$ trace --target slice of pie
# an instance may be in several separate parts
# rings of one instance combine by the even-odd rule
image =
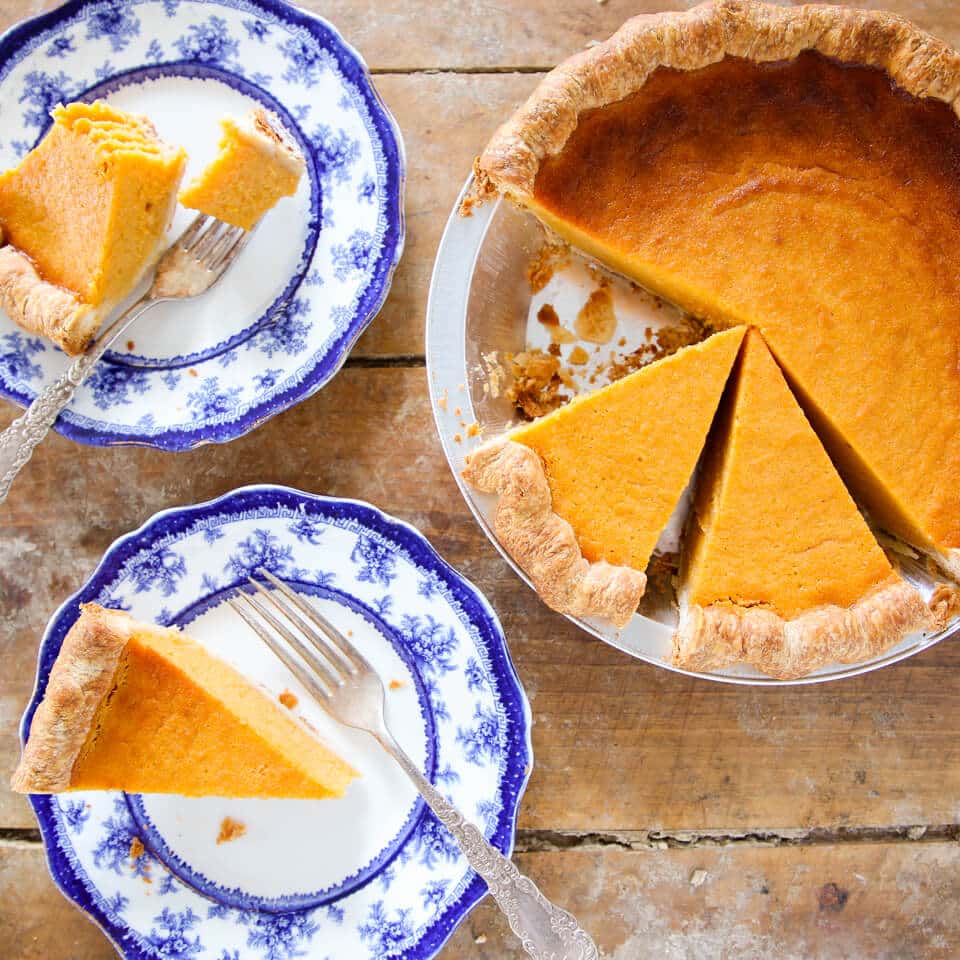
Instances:
[[[87,603],[65,638],[49,677],[44,697],[35,714],[19,766],[11,779],[14,791],[49,794],[72,790],[111,790],[203,796],[320,799],[340,796],[357,774],[281,707],[232,668],[179,631],[136,622],[126,613]]]
[[[835,6],[780,7],[740,0],[719,0],[685,12],[636,17],[608,41],[569,59],[546,77],[525,105],[498,131],[476,164],[478,184],[531,210],[561,237],[715,326],[750,324],[761,330],[846,480],[876,520],[960,577],[960,247],[954,242],[960,222],[960,127],[955,108],[960,90],[960,54],[896,16]]]
[[[239,120],[227,115],[221,122],[223,133],[216,159],[179,194],[181,204],[247,230],[252,229],[264,214],[274,207],[279,200],[295,193],[305,168],[303,157],[290,139],[261,107]]]
[[[896,574],[857,508],[758,332],[750,331],[745,341],[730,400],[712,435],[701,471],[686,546],[679,626],[675,638],[674,663],[689,670],[716,670],[743,660],[778,678],[800,677],[830,662],[854,662],[872,657],[910,633],[931,625],[931,615],[919,593]]]
[[[0,306],[13,320],[30,331],[47,336],[72,355],[83,351],[105,316],[130,293],[161,253],[187,158],[183,150],[163,143],[147,117],[125,113],[99,101],[55,107],[51,130],[17,167],[0,174],[0,227],[9,246],[0,247]]]
[[[464,477],[480,490],[500,495],[496,516],[496,534],[551,608],[570,615],[607,617],[620,627],[629,621],[646,586],[645,570],[658,540],[690,480],[745,333],[739,327],[683,349],[593,393],[579,397],[550,414],[476,450],[468,457]]]

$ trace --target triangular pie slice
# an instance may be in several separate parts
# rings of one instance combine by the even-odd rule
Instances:
[[[468,457],[464,477],[479,490],[500,495],[496,516],[496,535],[549,606],[568,615],[605,617],[621,627],[631,618],[646,587],[645,570],[658,539],[689,482],[741,344],[744,329],[730,330],[673,354],[591,394],[583,395],[544,417],[480,447]]]
[[[718,0],[685,12],[635,17],[608,41],[572,57],[546,77],[525,105],[495,135],[475,166],[481,191],[502,193],[542,218],[558,235],[718,328],[747,323],[761,329],[848,483],[878,523],[923,550],[960,578],[960,244],[953,242],[960,219],[960,122],[955,111],[960,83],[960,54],[894,15],[825,5],[775,6],[741,0]]]
[[[340,796],[357,774],[285,710],[236,671],[179,630],[138,623],[126,613],[87,603],[64,639],[33,721],[21,760],[12,780],[13,790],[30,793],[56,793],[73,790],[116,790],[201,796],[317,799]]]
[[[221,120],[222,134],[217,155],[210,165],[180,193],[180,202],[186,207],[195,209],[248,231],[281,199],[295,193],[305,167],[304,159],[290,139],[262,108],[257,108],[240,120],[228,115]]]
[[[162,142],[148,118],[123,112],[100,101],[55,107],[51,130],[17,167],[0,174],[0,229],[8,246],[0,246],[0,307],[24,329],[49,337],[70,354],[82,352],[105,316],[131,292],[162,251],[186,160],[184,151]]]
[[[920,594],[894,571],[833,466],[759,333],[751,330],[745,341],[728,404],[719,416],[702,465],[687,541],[680,597],[680,622],[675,638],[674,663],[689,670],[717,670],[743,660],[777,678],[797,678],[831,662],[855,662],[872,657],[910,633],[931,625],[930,613]]]

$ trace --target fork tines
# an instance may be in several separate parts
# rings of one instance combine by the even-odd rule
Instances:
[[[271,590],[252,577],[247,578],[256,590],[254,594],[240,592],[228,602],[301,682],[322,702],[349,677],[373,669],[349,640],[320,613],[288,586],[264,568],[255,571],[276,589]]]

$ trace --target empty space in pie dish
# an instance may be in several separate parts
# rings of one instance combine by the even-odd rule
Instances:
[[[316,730],[321,740],[356,769],[361,776],[350,784],[343,798],[316,800],[186,798],[174,795],[143,795],[131,798],[131,808],[145,845],[178,876],[205,895],[234,906],[290,907],[315,905],[360,885],[395,855],[422,811],[422,803],[408,778],[370,736],[334,722],[227,603],[219,603],[186,625],[192,636],[254,680],[274,699],[288,691],[297,699],[292,711]],[[426,696],[409,668],[374,623],[357,611],[335,600],[303,595],[356,644],[384,680],[388,726],[419,768],[431,775]],[[217,844],[220,826],[226,816],[244,825],[245,833],[233,841]]]
[[[222,283],[197,300],[160,304],[134,326],[109,355],[115,360],[154,366],[176,365],[177,358],[216,355],[220,346],[253,327],[272,309],[310,252],[310,224],[313,219],[311,195],[320,191],[313,177],[313,166],[309,163],[295,195],[282,200],[259,224],[250,242]],[[189,157],[183,187],[215,158],[221,135],[220,119],[228,114],[241,118],[259,105],[271,110],[272,103],[256,99],[213,77],[173,76],[135,78],[117,89],[94,90],[84,98],[96,96],[125,111],[147,114],[163,140],[185,148]],[[191,222],[198,212],[179,206],[168,237],[172,240]]]

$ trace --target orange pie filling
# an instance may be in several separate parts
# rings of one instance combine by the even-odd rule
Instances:
[[[656,70],[639,91],[616,103],[583,113],[561,152],[542,161],[528,206],[563,238],[720,328],[735,323],[759,327],[851,488],[879,523],[960,574],[960,323],[960,246],[947,241],[960,221],[960,122],[946,102],[907,96],[881,70],[840,64],[808,51],[788,62],[759,64],[730,57],[696,71]]]
[[[159,254],[176,204],[176,194],[186,161],[184,151],[164,144],[146,117],[123,113],[98,100],[93,104],[75,103],[53,109],[53,127],[17,167],[0,174],[0,223],[8,246],[0,248],[0,307],[25,328],[52,338],[69,353],[81,352],[95,332],[102,318],[130,293]]]
[[[321,743],[286,710],[231,667],[182,632],[134,622],[128,615],[87,604],[65,639],[34,720],[21,763],[13,779],[14,788],[24,792],[58,792],[66,790],[119,790],[201,796],[321,799],[341,795],[357,773]]]
[[[264,110],[258,108],[240,120],[227,116],[221,122],[223,132],[217,155],[213,162],[180,193],[180,202],[186,207],[197,210],[249,231],[280,199],[295,194],[304,169],[304,159],[289,140],[274,124]]]

